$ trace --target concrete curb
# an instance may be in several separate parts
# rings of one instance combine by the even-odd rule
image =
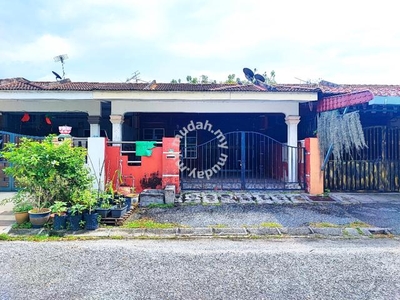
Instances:
[[[189,228],[146,229],[138,228],[133,229],[121,228],[115,228],[100,228],[96,230],[90,231],[81,230],[76,232],[62,231],[50,231],[43,229],[14,229],[10,228],[7,233],[12,236],[31,236],[45,234],[59,236],[67,236],[101,238],[141,238],[145,237],[152,238],[203,238],[207,237],[211,238],[216,237],[242,238],[261,237],[349,237],[358,238],[376,236],[392,236],[391,228],[378,228],[374,227],[368,228],[326,228],[304,227],[283,227],[279,228],[259,227],[242,227],[236,228],[232,227],[224,228],[215,227]]]

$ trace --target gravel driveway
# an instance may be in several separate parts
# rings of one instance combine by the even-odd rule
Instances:
[[[176,223],[192,227],[206,227],[212,225],[218,225],[231,227],[256,226],[264,222],[275,222],[280,224],[284,227],[295,227],[306,226],[311,222],[328,222],[334,224],[343,225],[359,220],[340,205],[336,204],[290,204],[286,205],[256,204],[225,204],[223,205],[183,205],[170,208],[161,208],[141,209],[139,216],[142,218],[150,218],[159,222],[165,222]]]

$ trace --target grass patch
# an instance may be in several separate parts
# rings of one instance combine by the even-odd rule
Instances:
[[[164,204],[152,203],[148,205],[147,208],[173,208],[175,205],[172,203]]]
[[[355,228],[359,228],[372,227],[372,226],[364,222],[360,221],[357,221],[353,222],[345,226],[346,227]]]
[[[280,223],[274,222],[263,222],[258,226],[266,228],[279,228],[283,227]]]
[[[142,218],[144,219],[133,220],[128,222],[121,227],[126,228],[146,228],[163,229],[168,228],[183,227],[178,224],[172,223],[163,223],[155,222],[154,220],[146,218]]]
[[[345,227],[342,225],[334,224],[327,222],[313,222],[309,224],[310,227],[321,228],[338,228]]]
[[[0,235],[0,241],[9,241],[11,237],[7,234],[3,233],[1,234]]]

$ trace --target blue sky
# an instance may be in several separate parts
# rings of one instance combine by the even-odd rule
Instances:
[[[398,72],[400,68],[400,27],[397,23],[398,13],[393,1],[357,1],[341,0],[333,1],[281,0],[277,1],[257,0],[73,0],[64,1],[43,0],[0,0],[0,78],[23,77],[30,80],[55,80],[51,70],[62,75],[61,63],[54,62],[53,57],[65,53],[69,57],[65,62],[65,75],[73,81],[97,81],[124,82],[136,71],[140,72],[139,78],[144,81],[169,82],[173,79],[180,79],[185,83],[187,74],[196,77],[206,75],[217,82],[226,80],[229,73],[244,79],[242,67],[256,68],[260,72],[275,70],[277,83],[300,83],[298,79],[315,82],[322,79],[338,83],[383,84],[400,84]]]

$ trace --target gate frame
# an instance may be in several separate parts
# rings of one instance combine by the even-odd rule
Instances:
[[[280,142],[262,133],[254,131],[233,131],[225,134],[225,136],[235,133],[240,133],[240,169],[236,170],[240,173],[240,177],[236,178],[240,180],[240,188],[229,188],[229,190],[306,190],[306,163],[307,159],[305,145],[299,141],[297,147],[290,146],[285,143]],[[288,165],[287,168],[291,167],[288,159],[293,159],[296,163],[291,165],[294,173],[295,171],[296,182],[288,182],[289,177],[286,173],[286,179],[276,181],[279,184],[284,186],[280,188],[269,188],[265,186],[262,188],[254,188],[247,186],[249,178],[246,177],[246,172],[247,162],[246,151],[248,147],[246,147],[246,141],[248,134],[255,134],[263,137],[269,140],[273,143],[280,145],[286,149],[286,161]],[[181,190],[189,190],[194,188],[185,188],[184,185],[189,177],[185,175],[182,169],[180,173],[181,181]],[[198,148],[214,141],[216,137],[206,142],[196,146]],[[201,188],[197,187],[194,189],[207,190],[212,190],[212,187],[205,188],[203,184]],[[282,169],[285,161],[282,156],[281,167]],[[206,177],[200,180],[207,180]],[[265,180],[269,178],[259,178]],[[223,180],[227,178],[219,178]],[[182,155],[181,157],[181,164],[182,162]],[[198,150],[196,151],[200,152],[202,151]]]

